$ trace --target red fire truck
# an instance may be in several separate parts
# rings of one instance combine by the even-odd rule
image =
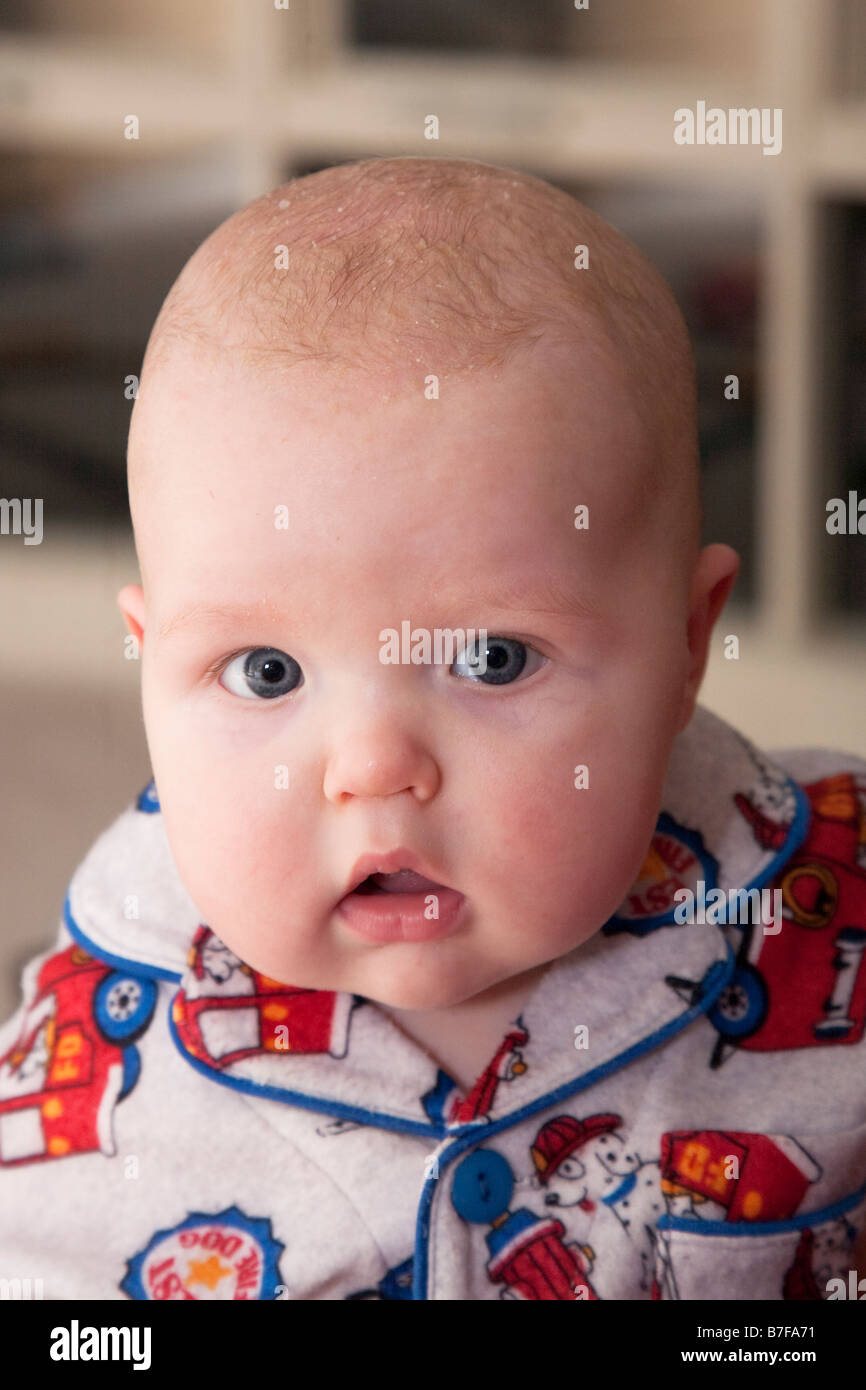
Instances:
[[[113,1107],[129,1093],[137,1080],[141,1063],[134,1042],[148,1026],[155,1007],[157,987],[154,981],[113,968],[75,944],[45,960],[38,975],[36,995],[26,1014],[18,1040],[0,1060],[0,1165],[10,1165],[98,1150],[111,1156],[114,1152]]]
[[[335,992],[288,986],[253,969],[228,950],[209,928],[201,925],[196,934],[189,957],[191,979],[175,997],[171,1015],[184,1050],[219,1070],[260,1053],[329,1053],[337,1058],[346,1054],[352,996]]]
[[[734,977],[707,1016],[721,1034],[710,1065],[719,1066],[734,1046],[754,1050],[777,1050],[859,1042],[866,1028],[866,787],[850,773],[840,773],[804,787],[813,809],[807,839],[769,886],[781,889],[783,920],[778,934],[765,933],[760,924],[743,924]]]

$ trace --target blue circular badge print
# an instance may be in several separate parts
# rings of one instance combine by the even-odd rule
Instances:
[[[281,1284],[278,1261],[284,1246],[273,1238],[269,1219],[248,1217],[238,1207],[234,1206],[216,1214],[193,1212],[178,1226],[156,1232],[143,1250],[128,1261],[128,1272],[119,1286],[130,1298],[138,1301],[273,1300]]]

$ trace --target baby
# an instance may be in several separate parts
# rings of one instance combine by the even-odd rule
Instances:
[[[538,178],[470,161],[399,158],[358,161],[290,182],[232,216],[195,252],[166,299],[149,341],[129,438],[130,501],[142,581],[117,596],[128,628],[141,645],[143,713],[154,780],[94,846],[72,880],[57,944],[25,970],[22,1008],[0,1034],[0,1276],[44,1273],[46,1298],[846,1298],[808,1271],[829,1226],[847,1270],[866,1222],[866,762],[823,750],[768,756],[696,702],[715,624],[735,580],[739,558],[728,545],[701,546],[695,384],[689,337],[670,291],[641,252],[589,210]],[[700,920],[677,910],[715,889],[724,905]],[[775,911],[761,919],[744,909],[768,887]]]
[[[129,440],[130,499],[144,584],[118,596],[130,630],[141,639],[145,725],[164,821],[180,876],[210,927],[256,969],[309,988],[356,992],[388,1007],[470,1086],[543,967],[593,935],[623,899],[652,837],[672,740],[691,716],[713,622],[735,578],[736,553],[716,544],[699,555],[694,388],[684,328],[668,290],[635,250],[591,213],[541,181],[466,161],[394,159],[338,167],[278,189],[223,225],[194,256],[172,291],[152,334]],[[484,673],[381,661],[382,631],[487,628],[498,664]],[[425,915],[426,888],[396,874],[409,869],[441,886],[438,920]],[[349,891],[376,869],[392,876],[370,897]],[[575,793],[573,765],[589,766],[589,792]],[[574,269],[575,243],[588,244],[590,269]],[[576,506],[587,507],[588,526],[575,530]]]

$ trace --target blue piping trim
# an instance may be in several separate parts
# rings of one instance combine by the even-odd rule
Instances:
[[[769,1235],[789,1231],[805,1229],[839,1217],[866,1197],[866,1182],[861,1187],[851,1194],[826,1207],[783,1220],[764,1222],[739,1221],[735,1222],[703,1221],[699,1218],[681,1218],[663,1214],[656,1223],[658,1230],[685,1231],[709,1236],[718,1235],[742,1237]]]
[[[103,947],[91,941],[76,923],[72,915],[67,893],[63,907],[63,914],[65,925],[76,942],[96,957],[117,968],[127,970],[138,977],[179,982],[183,979],[182,973],[172,972],[160,967],[148,965],[107,952]]]
[[[729,942],[725,941],[727,959],[716,983],[697,1004],[693,1005],[663,1027],[602,1065],[500,1120],[487,1125],[482,1129],[473,1126],[473,1133],[461,1133],[454,1144],[439,1156],[439,1164],[453,1160],[475,1144],[481,1143],[568,1096],[575,1095],[676,1035],[709,1010],[733,976],[735,968],[735,954]],[[441,1180],[442,1170],[437,1163],[438,1175],[428,1177],[423,1188],[416,1221],[416,1240],[413,1301],[427,1301],[427,1248],[429,1233],[429,1212],[435,1190],[434,1184]]]
[[[808,833],[811,817],[811,805],[808,797],[799,783],[789,777],[786,784],[793,792],[796,808],[785,843],[755,879],[735,891],[748,891],[762,888],[801,846]],[[679,926],[674,917],[675,907],[664,914],[635,921],[614,916],[601,928],[606,935],[611,936],[624,932],[634,935],[642,935],[658,927],[666,925]],[[719,918],[710,925],[720,926],[727,925],[727,895],[725,905],[718,905]],[[734,923],[739,927],[747,924]]]
[[[395,1131],[426,1137],[445,1138],[449,1131],[444,1125],[428,1125],[342,1103],[236,1077],[227,1075],[190,1054],[181,1041],[170,1008],[169,1013],[169,1030],[174,1044],[186,1062],[212,1081],[247,1094],[293,1104],[297,1107]]]

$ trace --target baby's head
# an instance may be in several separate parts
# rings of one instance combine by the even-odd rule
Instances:
[[[672,741],[692,716],[713,625],[736,575],[737,555],[724,545],[700,549],[694,374],[687,333],[669,290],[645,257],[597,216],[542,180],[470,161],[402,158],[346,164],[284,185],[231,217],[195,253],[168,296],[150,338],[129,438],[130,501],[144,588],[125,587],[118,600],[131,631],[141,634],[144,723],[167,834],[178,871],[203,920],[247,963],[288,984],[358,993],[399,1009],[437,1009],[461,1002],[570,951],[603,926],[632,885],[654,830]],[[387,660],[386,630],[431,636],[420,662]],[[415,869],[431,881],[411,898],[386,890],[420,885],[407,877],[367,881],[375,891],[344,895],[375,870]],[[486,632],[486,671],[459,646]],[[588,786],[575,787],[577,766],[588,768]]]

